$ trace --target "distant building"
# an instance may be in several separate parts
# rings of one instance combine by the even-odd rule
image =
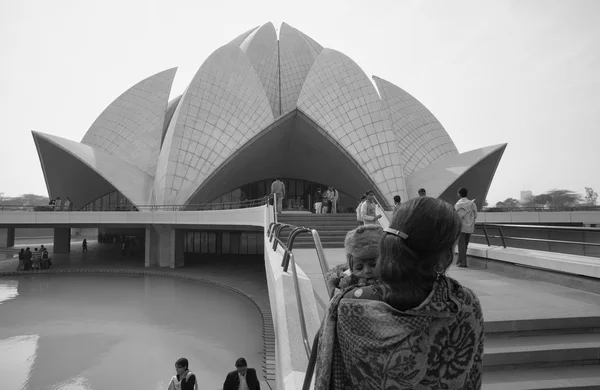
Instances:
[[[524,203],[528,201],[533,195],[532,191],[528,190],[522,190],[524,191],[520,191],[520,203]]]

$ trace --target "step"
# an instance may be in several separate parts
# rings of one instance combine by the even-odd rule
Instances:
[[[495,338],[503,338],[527,336],[552,334],[556,335],[565,334],[579,333],[600,332],[600,316],[590,316],[588,317],[567,317],[545,318],[525,320],[520,320],[486,321],[485,325],[486,339]]]
[[[600,364],[600,333],[587,333],[583,334],[567,334],[503,338],[488,338],[485,342],[485,349],[483,362],[486,372],[490,370],[504,370],[518,368],[538,366],[557,366],[587,364]]]
[[[590,366],[570,367],[571,366],[533,369],[519,369],[507,371],[484,372],[482,390],[531,390],[554,389],[600,389],[600,365],[588,365]]]
[[[293,247],[296,249],[314,249],[315,247],[314,243],[312,242],[303,242],[297,243],[295,242]],[[338,242],[322,242],[322,247],[328,249],[340,248],[344,248],[344,243],[342,242],[336,243]]]

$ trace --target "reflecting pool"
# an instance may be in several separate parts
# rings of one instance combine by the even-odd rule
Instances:
[[[65,390],[166,389],[174,370],[174,362],[180,357],[189,358],[191,371],[199,378],[200,389],[220,389],[228,372],[234,369],[234,361],[241,356],[246,358],[250,366],[261,372],[263,345],[260,313],[249,300],[227,290],[208,284],[158,276],[90,275],[29,275],[0,279],[0,389],[5,390]]]

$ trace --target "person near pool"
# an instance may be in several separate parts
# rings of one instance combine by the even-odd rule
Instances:
[[[189,364],[188,359],[184,358],[179,358],[175,363],[176,375],[173,376],[169,384],[168,390],[198,390],[198,386],[197,381],[195,376],[189,369]]]
[[[260,390],[260,383],[257,377],[256,370],[252,368],[248,368],[246,360],[242,357],[241,357],[236,360],[235,364],[236,370],[229,372],[223,386],[223,390]]]

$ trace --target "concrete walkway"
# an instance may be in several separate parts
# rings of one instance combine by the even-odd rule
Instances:
[[[81,241],[72,242],[70,254],[52,254],[52,245],[43,242],[26,244],[32,249],[43,243],[49,250],[53,265],[50,271],[23,271],[19,273],[25,275],[40,272],[69,272],[75,270],[111,270],[159,272],[163,275],[168,275],[200,278],[241,291],[257,305],[263,318],[263,334],[265,348],[263,362],[251,362],[255,369],[264,366],[268,380],[261,383],[264,389],[274,389],[274,368],[275,362],[274,339],[275,338],[264,265],[264,260],[262,256],[234,257],[230,258],[224,257],[202,260],[181,268],[174,269],[158,267],[145,268],[143,252],[137,253],[135,257],[127,256],[122,256],[119,244],[98,244],[96,240],[88,239],[88,252],[82,252]],[[18,258],[0,260],[0,276],[12,273],[17,269]],[[231,367],[223,367],[224,375],[233,368],[233,361]]]
[[[486,324],[502,321],[508,321],[576,317],[583,317],[600,316],[600,295],[548,283],[505,276],[488,271],[471,268],[458,268],[452,265],[448,271],[448,275],[474,291],[480,299]],[[294,249],[295,258],[297,263],[312,281],[315,292],[324,302],[328,301],[324,279],[314,249]],[[346,262],[344,249],[325,249],[325,254],[330,267]]]

